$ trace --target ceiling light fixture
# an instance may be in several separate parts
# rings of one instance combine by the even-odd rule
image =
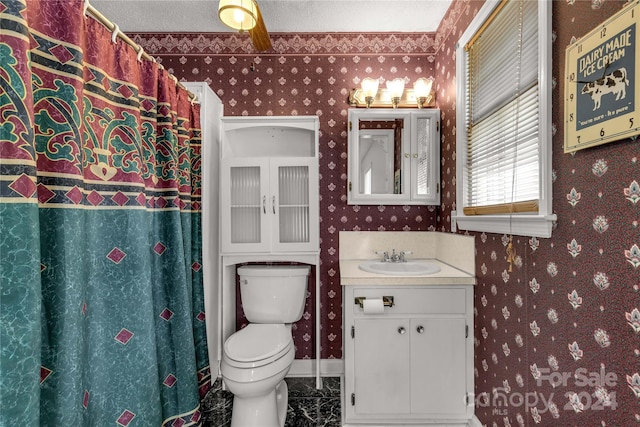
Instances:
[[[220,0],[219,4],[218,15],[222,23],[233,29],[237,30],[241,32],[252,29],[255,27],[258,20],[258,14],[256,5],[253,0]]]

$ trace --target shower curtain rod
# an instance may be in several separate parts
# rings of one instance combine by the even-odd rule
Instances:
[[[117,36],[137,51],[139,60],[143,59],[154,62],[157,60],[145,52],[141,45],[137,44],[129,37],[119,29],[118,25],[112,22],[94,7],[90,4],[89,0],[84,0],[84,15],[88,12],[108,29],[113,33],[113,37],[114,43]],[[169,77],[180,87],[188,92],[189,99],[193,102],[198,102],[196,96],[183,86],[173,74],[169,73]],[[162,68],[165,69],[161,64],[157,64]]]

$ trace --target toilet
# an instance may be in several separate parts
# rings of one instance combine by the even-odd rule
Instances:
[[[240,293],[244,313],[250,324],[232,335],[225,341],[220,369],[223,380],[228,390],[234,394],[231,427],[283,427],[285,422],[288,398],[288,390],[284,378],[288,372],[295,357],[295,351],[291,331],[292,323],[298,321],[302,316],[305,304],[308,277],[310,270],[310,266],[294,265],[246,265],[237,269],[240,280]]]

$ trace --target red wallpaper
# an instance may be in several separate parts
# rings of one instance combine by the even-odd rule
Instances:
[[[483,424],[489,426],[623,426],[640,425],[640,189],[640,143],[629,139],[569,154],[563,154],[564,53],[566,46],[620,9],[624,1],[580,1],[569,0],[553,2],[553,126],[553,205],[559,221],[551,239],[514,237],[518,264],[510,274],[506,260],[506,236],[476,233],[477,267],[475,344],[476,414]],[[438,83],[438,105],[442,112],[442,179],[443,195],[438,230],[450,231],[450,213],[455,204],[455,132],[455,69],[454,46],[483,3],[456,1],[439,31],[435,78]]]
[[[436,50],[435,34],[271,34],[274,50],[263,54],[252,53],[249,40],[241,35],[212,33],[208,34],[136,34],[130,36],[181,80],[207,81],[223,102],[225,115],[318,115],[320,120],[320,210],[322,335],[322,358],[342,358],[342,315],[338,260],[338,231],[343,230],[434,230],[437,222],[435,206],[350,206],[346,204],[348,94],[364,77],[405,78],[410,86],[417,78],[432,76]],[[297,358],[314,358],[314,282],[309,282],[310,294],[302,320],[295,325],[294,334]],[[240,310],[239,323],[244,323]]]
[[[477,234],[477,280],[475,303],[475,339],[476,415],[486,426],[640,426],[640,148],[638,141],[629,139],[569,154],[563,154],[562,96],[565,46],[620,9],[625,2],[617,0],[554,1],[553,108],[554,210],[559,220],[551,239],[513,237],[518,259],[511,274],[506,263],[506,235]],[[427,230],[450,231],[450,213],[455,205],[455,107],[455,43],[484,2],[472,0],[455,0],[436,34],[273,34],[274,50],[266,54],[254,54],[247,39],[235,34],[135,34],[131,36],[181,80],[207,81],[225,104],[225,115],[319,115],[321,131],[320,142],[322,358],[342,358],[342,321],[338,263],[338,230]],[[436,100],[442,112],[442,203],[440,207],[398,206],[348,206],[346,202],[346,121],[348,92],[367,76],[390,78],[403,77],[411,84],[419,77],[435,76]],[[313,358],[312,298],[294,335],[298,357]]]

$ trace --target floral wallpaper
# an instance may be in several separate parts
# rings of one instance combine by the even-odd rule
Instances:
[[[625,1],[576,1],[553,1],[553,205],[558,221],[550,240],[513,236],[517,257],[512,273],[506,260],[507,236],[475,232],[477,280],[475,299],[475,355],[476,415],[485,426],[640,426],[640,142],[629,139],[569,154],[563,152],[564,55],[566,46],[619,10]],[[450,213],[455,207],[455,43],[483,4],[476,1],[455,1],[439,30],[435,78],[439,82],[438,105],[442,112],[442,179],[443,195],[437,230],[450,231]]]
[[[432,76],[436,52],[435,34],[271,34],[274,50],[259,54],[253,53],[249,39],[242,35],[223,33],[197,34],[145,34],[129,35],[181,80],[207,81],[224,103],[224,114],[230,116],[251,115],[318,115],[320,122],[320,185],[321,293],[322,359],[342,359],[342,306],[338,262],[338,231],[343,230],[435,230],[437,222],[436,206],[347,206],[347,119],[349,90],[359,86],[364,77],[391,79],[402,76],[410,86],[417,78]],[[311,358],[315,357],[314,328],[314,282],[309,282],[310,293],[302,320],[295,324],[294,337],[297,358]],[[238,303],[238,327],[246,323]]]
[[[475,353],[476,415],[485,426],[640,426],[640,142],[628,139],[564,155],[563,151],[564,47],[619,10],[627,2],[618,0],[556,0],[553,4],[553,174],[553,204],[558,220],[551,239],[513,236],[517,258],[511,273],[506,258],[507,236],[474,232],[476,239]],[[320,116],[320,185],[322,358],[342,358],[342,319],[338,264],[338,230],[434,230],[450,232],[450,213],[455,207],[456,68],[455,44],[484,2],[475,0],[454,0],[436,34],[272,34],[274,50],[261,54],[253,53],[248,39],[236,34],[129,34],[181,80],[207,81],[225,104],[225,115],[269,115],[312,114]],[[348,92],[365,77],[404,78],[410,84],[419,77],[435,76],[436,102],[442,117],[441,206],[348,206],[346,202],[346,121]],[[294,334],[298,358],[313,358],[313,298],[311,294],[304,317]]]

